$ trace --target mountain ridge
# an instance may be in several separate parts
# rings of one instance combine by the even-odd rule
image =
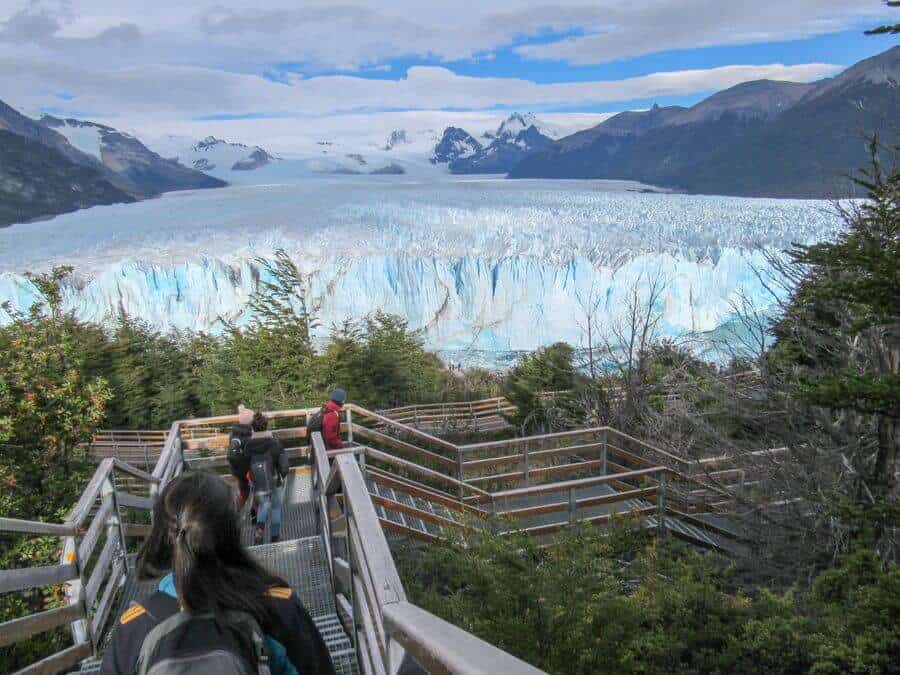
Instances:
[[[174,190],[220,187],[226,183],[162,157],[151,151],[136,137],[103,124],[71,118],[65,119],[45,114],[39,121],[26,116],[0,100],[0,128],[6,142],[0,149],[0,192],[2,196],[0,226],[41,218],[91,206],[134,201]]]
[[[887,143],[897,142],[897,125],[890,122],[900,108],[900,47],[895,47],[856,64],[835,77],[806,84],[761,80],[743,83],[717,93],[689,108],[671,107],[621,113],[598,125],[564,138],[523,158],[508,174],[510,178],[582,178],[629,179],[689,192],[727,195],[814,198],[847,196],[854,187],[847,174],[868,161],[865,133],[880,132]]]

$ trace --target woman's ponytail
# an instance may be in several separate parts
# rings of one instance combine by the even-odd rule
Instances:
[[[143,578],[160,576],[168,571],[172,572],[177,593],[183,610],[197,613],[214,612],[225,609],[235,609],[251,612],[260,623],[267,620],[267,611],[263,598],[268,587],[286,584],[261,567],[241,545],[237,514],[231,488],[217,476],[201,472],[181,476],[168,485],[161,495],[155,508],[152,532],[138,557],[138,575]]]

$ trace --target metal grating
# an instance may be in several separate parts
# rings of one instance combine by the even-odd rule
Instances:
[[[293,469],[287,479],[284,492],[284,517],[282,529],[282,539],[296,539],[314,536],[317,532],[317,526],[314,501],[312,494],[312,481],[311,466],[302,466]]]
[[[331,586],[329,571],[321,538],[317,536],[252,547],[248,550],[257,560],[273,573],[284,579],[294,590],[313,618],[336,613]]]
[[[314,620],[327,646],[332,659],[335,671],[339,675],[357,675],[359,672],[355,650],[351,641],[347,636],[337,614],[319,617]]]

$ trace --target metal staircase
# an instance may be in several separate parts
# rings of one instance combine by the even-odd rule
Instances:
[[[727,555],[739,555],[747,550],[732,522],[719,511],[733,499],[729,486],[703,479],[713,468],[720,478],[738,475],[743,489],[744,470],[731,468],[729,456],[694,463],[607,427],[459,445],[382,414],[348,404],[342,428],[348,442],[343,450],[326,451],[319,434],[308,434],[305,422],[313,408],[267,412],[292,461],[310,461],[291,470],[284,489],[282,541],[249,548],[254,556],[289,583],[309,611],[327,643],[338,672],[383,675],[418,672],[476,674],[541,672],[408,602],[385,535],[435,543],[449,539],[452,531],[488,527],[494,531],[523,533],[550,544],[559,531],[578,523],[604,524],[626,517],[658,533]],[[0,623],[0,648],[67,624],[71,627],[73,645],[26,668],[25,673],[50,673],[81,668],[82,672],[96,671],[117,616],[132,602],[153,593],[154,584],[135,582],[133,552],[138,541],[149,533],[147,514],[160,490],[185,469],[226,470],[227,429],[236,415],[174,422],[150,474],[113,457],[105,457],[66,521],[58,524],[0,518],[0,533],[18,536],[60,536],[63,548],[58,565],[0,572],[0,594],[62,584],[68,601],[61,607]],[[503,406],[492,401],[481,410],[478,404],[447,412],[449,423],[462,416],[493,425]],[[412,411],[421,426],[440,427],[438,411]],[[249,546],[253,540],[248,508],[242,515],[242,541]]]

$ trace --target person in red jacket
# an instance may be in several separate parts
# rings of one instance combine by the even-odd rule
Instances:
[[[337,388],[331,392],[330,398],[325,407],[325,412],[322,422],[322,435],[327,449],[339,449],[343,448],[343,441],[341,437],[341,423],[340,414],[343,408],[343,405],[346,400],[346,393],[343,389]]]

